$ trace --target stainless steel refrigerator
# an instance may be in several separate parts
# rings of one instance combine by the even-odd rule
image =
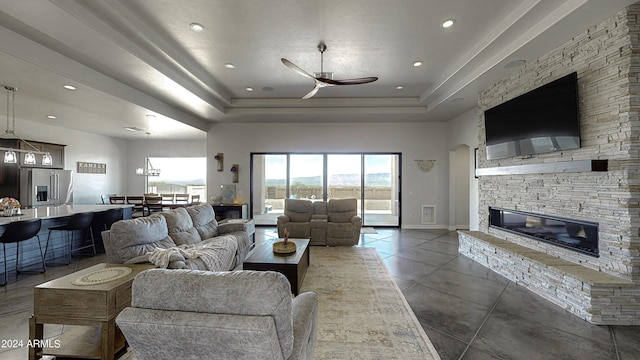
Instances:
[[[54,206],[65,204],[72,204],[73,198],[73,176],[71,170],[48,169],[20,169],[20,196],[19,200],[23,207]]]

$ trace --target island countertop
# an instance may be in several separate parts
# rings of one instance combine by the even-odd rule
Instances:
[[[124,208],[131,207],[134,205],[126,204],[105,204],[103,205],[65,205],[41,207],[26,209],[21,209],[21,215],[9,216],[11,217],[0,216],[0,226],[5,225],[11,222],[27,220],[39,218],[44,220],[62,217],[70,216],[76,213],[96,212],[100,212],[115,208]]]

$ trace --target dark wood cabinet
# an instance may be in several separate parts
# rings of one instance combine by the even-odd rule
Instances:
[[[27,142],[35,147],[38,151],[47,152],[51,154],[53,161],[53,165],[42,165],[42,154],[36,154],[36,165],[24,165],[24,153],[18,151],[18,164],[6,164],[3,162],[5,151],[0,151],[0,197],[11,197],[19,199],[20,195],[20,177],[19,173],[21,168],[37,168],[60,169],[64,169],[64,161],[65,145],[56,144],[26,140]],[[0,147],[19,150],[34,150],[33,148],[17,139],[0,139]]]
[[[28,140],[25,140],[34,147],[32,147],[25,143],[17,139],[0,139],[0,146],[7,148],[11,148],[25,151],[36,150],[42,152],[47,152],[51,154],[53,161],[53,165],[42,165],[42,154],[36,154],[36,164],[32,165],[24,165],[24,157],[25,153],[17,153],[18,157],[18,164],[7,164],[6,166],[22,167],[37,168],[42,168],[63,169],[64,167],[65,145],[55,144]],[[4,157],[5,151],[0,151],[0,162]]]
[[[55,168],[64,169],[65,159],[65,145],[46,143],[36,143],[35,146],[42,149],[41,151],[47,152],[51,154],[54,163],[50,166],[45,166],[41,164],[42,160],[42,156],[37,156],[37,164],[39,164],[38,168],[39,167]]]

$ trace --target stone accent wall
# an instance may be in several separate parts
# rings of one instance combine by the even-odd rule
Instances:
[[[634,282],[598,271],[522,246],[479,232],[459,231],[459,252],[548,300],[591,323],[605,325],[640,325],[640,286]]]
[[[640,4],[635,4],[600,24],[594,26],[545,56],[515,72],[479,96],[479,168],[589,159],[609,159],[609,172],[601,172],[484,176],[479,178],[479,227],[481,231],[517,244],[640,284],[640,120],[638,114],[640,105]],[[492,107],[574,71],[578,73],[581,138],[581,148],[568,151],[488,161],[485,154],[484,110]],[[499,230],[490,229],[488,225],[489,206],[499,207],[581,220],[599,222],[599,239],[600,258],[596,258]]]

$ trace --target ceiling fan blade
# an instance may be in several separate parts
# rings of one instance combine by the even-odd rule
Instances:
[[[302,98],[303,99],[308,99],[314,96],[318,91],[321,87],[323,87],[320,83],[316,81],[316,83],[313,89]]]
[[[319,79],[317,80],[324,81],[333,85],[353,85],[370,83],[375,81],[378,80],[378,77],[363,77],[365,78],[345,79],[341,80]]]
[[[315,81],[317,79],[316,78],[288,60],[284,58],[281,58],[281,62],[288,67],[294,71],[305,77],[309,78]]]

